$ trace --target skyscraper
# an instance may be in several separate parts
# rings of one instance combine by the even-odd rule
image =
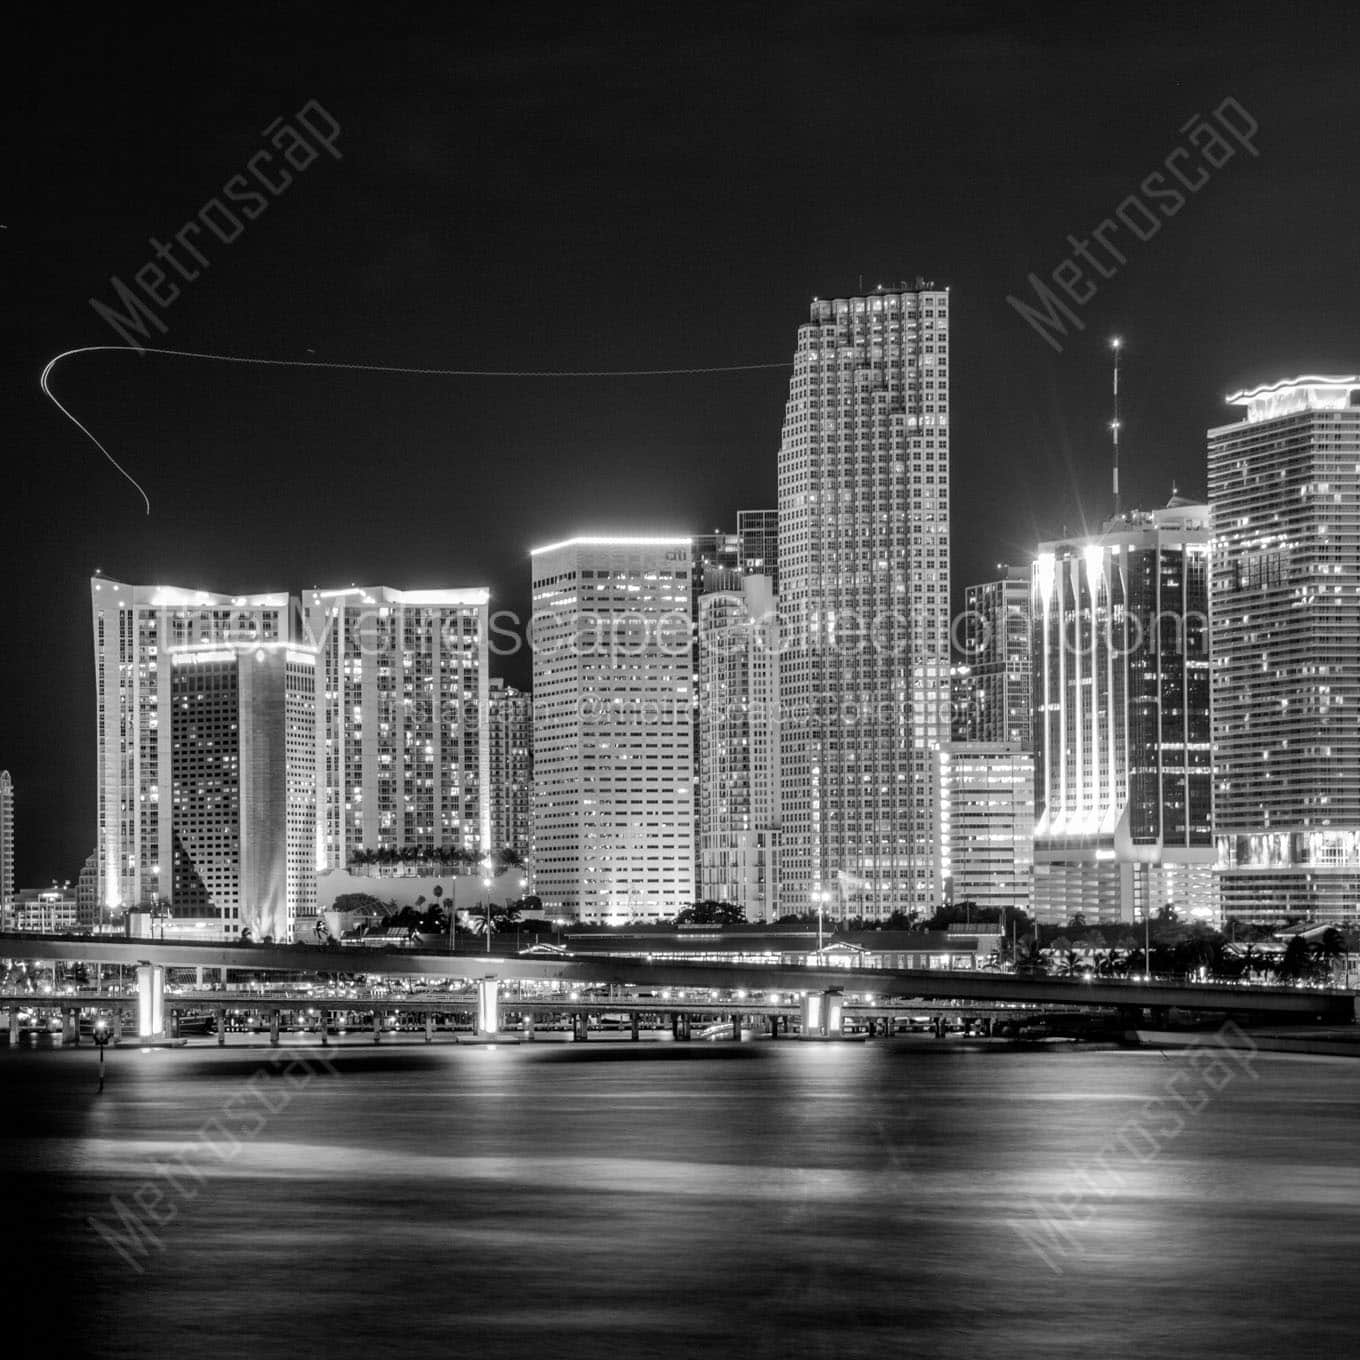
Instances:
[[[883,917],[898,909],[929,911],[942,900],[937,751],[949,737],[949,293],[920,281],[860,297],[814,300],[809,321],[799,328],[779,456],[779,588],[781,625],[782,773],[781,907],[803,912],[822,899],[830,915]]]
[[[484,589],[397,590],[384,587],[305,591],[302,601],[308,640],[319,650],[322,710],[318,727],[318,763],[323,787],[317,851],[317,868],[344,868],[358,849],[455,847],[477,853],[492,850],[490,759],[488,732],[488,591]]]
[[[547,910],[593,922],[665,919],[692,903],[694,894],[693,717],[692,703],[691,550],[689,538],[576,538],[533,551],[533,725],[534,739],[533,836],[535,887]]]
[[[774,592],[778,591],[778,509],[739,510],[737,532],[741,543],[742,575],[761,575],[769,578]]]
[[[954,903],[973,902],[978,908],[1010,908],[1031,912],[1033,893],[1034,801],[1034,768],[1032,755],[1015,744],[973,741],[947,744],[940,752],[942,800],[942,854],[946,864],[950,895]]]
[[[90,581],[96,686],[98,899],[101,911],[149,904],[168,897],[172,857],[170,817],[160,815],[170,804],[171,754],[168,739],[171,680],[170,649],[176,646],[285,641],[294,636],[294,613],[287,593],[246,596],[228,596],[164,586],[134,586],[97,576]]]
[[[316,914],[316,753],[317,671],[315,653],[294,643],[258,643],[243,647],[179,646],[171,649],[171,898],[176,920],[202,919],[216,938],[234,939],[248,929],[256,940],[292,941],[295,919]]]
[[[14,862],[14,789],[9,771],[0,771],[0,910],[8,909],[13,900],[15,879]]]
[[[1360,915],[1360,537],[1360,408],[1353,404],[1360,376],[1303,377],[1235,393],[1228,402],[1245,408],[1245,420],[1208,431],[1209,486],[1214,536],[1212,591],[1214,734],[1216,754],[1215,828],[1219,841],[1223,908],[1230,916],[1267,921],[1292,913],[1354,923]]]
[[[1168,905],[1203,918],[1214,915],[1208,616],[1209,507],[1174,499],[1166,509],[1120,515],[1094,537],[1040,544],[1032,577],[1033,663],[1035,670],[1034,754],[1036,767],[1035,908],[1039,921],[1063,923],[1079,913],[1089,921],[1132,921]]]
[[[699,722],[699,897],[738,904],[751,922],[771,921],[778,917],[779,781],[778,609],[769,576],[743,576],[739,590],[714,591],[700,596]]]
[[[494,849],[511,848],[527,859],[531,846],[531,802],[533,759],[532,728],[532,695],[507,684],[499,677],[493,677],[489,684],[489,729],[491,784],[492,844]]]
[[[966,646],[973,677],[976,706],[976,738],[984,742],[1013,744],[1031,750],[1032,671],[1029,573],[1013,566],[1001,566],[1002,575],[996,580],[967,587],[965,594]]]

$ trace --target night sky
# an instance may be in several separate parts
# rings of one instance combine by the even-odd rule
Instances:
[[[153,258],[149,236],[167,240],[264,147],[267,126],[316,100],[340,123],[339,159],[321,154],[230,244],[203,239],[208,265],[160,315],[162,347],[325,362],[498,369],[617,369],[787,362],[810,299],[918,276],[952,288],[954,593],[1066,526],[1074,531],[1108,513],[1108,337],[1124,336],[1125,501],[1203,492],[1204,428],[1232,419],[1222,395],[1262,379],[1360,368],[1360,137],[1352,7],[1150,4],[1077,6],[841,3],[614,9],[389,7],[364,24],[332,4],[172,11],[46,9],[12,48],[11,199],[3,212],[9,549],[0,759],[18,785],[18,886],[74,876],[93,843],[93,681],[88,600],[90,574],[242,593],[338,584],[491,586],[496,607],[527,609],[529,548],[577,532],[734,528],[737,509],[773,505],[785,372],[584,380],[462,379],[234,367],[127,353],[78,356],[57,369],[53,389],[147,488],[153,511],[38,391],[45,361],[74,346],[123,343],[91,307]],[[1146,242],[1119,237],[1127,259],[1084,306],[1058,354],[1005,301],[1054,268],[1188,137],[1181,126],[1231,97],[1259,123],[1258,158],[1241,149]],[[524,656],[499,665],[511,680],[528,681]]]

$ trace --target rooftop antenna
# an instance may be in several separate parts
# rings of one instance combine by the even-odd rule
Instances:
[[[1112,377],[1112,418],[1110,422],[1113,460],[1112,471],[1112,484],[1115,518],[1121,517],[1121,498],[1119,480],[1119,434],[1120,430],[1119,407],[1119,365],[1122,342],[1119,337],[1113,337],[1110,343],[1113,356]]]

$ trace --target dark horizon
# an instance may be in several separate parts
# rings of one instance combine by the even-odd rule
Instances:
[[[584,379],[450,378],[246,367],[131,353],[76,355],[56,369],[52,390],[147,490],[153,511],[38,390],[38,373],[60,351],[122,342],[90,305],[133,277],[270,141],[265,129],[316,101],[342,130],[231,243],[198,240],[209,263],[163,308],[145,343],[171,349],[301,361],[473,369],[631,369],[788,363],[809,301],[918,275],[952,288],[952,595],[1061,532],[1098,524],[1109,511],[1109,336],[1121,335],[1124,504],[1204,494],[1205,429],[1236,418],[1221,399],[1234,389],[1309,372],[1356,372],[1360,283],[1354,262],[1358,132],[1349,48],[1331,37],[1350,9],[1155,5],[1120,15],[1073,6],[952,6],[922,11],[862,3],[714,14],[554,14],[514,5],[468,24],[448,14],[343,22],[317,4],[234,15],[224,25],[106,12],[73,33],[43,15],[27,54],[28,97],[10,114],[20,178],[0,235],[9,263],[7,426],[11,433],[11,533],[24,584],[11,594],[0,763],[16,781],[17,888],[75,876],[93,844],[94,772],[89,575],[245,593],[333,584],[490,586],[495,607],[527,611],[529,549],[540,541],[620,529],[683,533],[733,527],[738,509],[773,507],[785,371]],[[1144,183],[1228,99],[1260,128],[1142,242],[1121,225],[1111,277],[1077,259],[1094,290],[1056,351],[1006,301],[1052,275],[1130,195],[1160,206]]]

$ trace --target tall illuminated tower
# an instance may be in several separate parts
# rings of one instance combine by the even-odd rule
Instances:
[[[171,797],[168,812],[172,833],[170,896],[177,921],[200,920],[216,938],[237,939],[248,929],[256,941],[291,942],[296,918],[316,915],[315,845],[317,798],[316,759],[317,672],[315,651],[287,642],[226,647],[188,646],[171,648]]]
[[[492,677],[489,689],[489,730],[491,786],[492,842],[494,849],[511,848],[527,858],[531,848],[530,809],[533,760],[532,722],[532,695],[506,683],[499,677]]]
[[[1360,407],[1354,404],[1360,375],[1303,377],[1235,393],[1228,404],[1245,407],[1245,420],[1208,431],[1209,486],[1214,538],[1212,589],[1214,736],[1216,755],[1215,828],[1220,848],[1222,906],[1229,916],[1270,921],[1290,913],[1354,923],[1360,916]]]
[[[1209,508],[1174,498],[1166,508],[1150,512],[1132,511],[1110,521],[1098,536],[1040,544],[1032,574],[1036,819],[1034,835],[1035,911],[1042,922],[1064,923],[1079,914],[1091,923],[1137,920],[1168,905],[1205,920],[1214,916],[1208,601]]]
[[[344,868],[356,851],[412,846],[432,850],[447,846],[478,853],[492,850],[489,725],[488,591],[483,588],[414,590],[357,588],[304,591],[302,608],[309,642],[318,648],[321,670],[321,713],[318,728],[318,765],[323,786],[317,850],[318,869]]]
[[[820,903],[831,916],[883,917],[898,909],[929,911],[942,901],[937,750],[949,737],[949,292],[919,281],[856,297],[813,301],[809,322],[800,325],[784,421],[778,468],[782,729],[781,908],[801,913]]]
[[[966,644],[976,706],[977,739],[985,742],[1013,744],[1025,750],[1031,749],[1032,670],[1030,656],[1030,583],[1027,571],[1006,565],[997,579],[965,589]]]
[[[135,586],[97,576],[90,581],[96,688],[97,868],[99,910],[124,909],[168,899],[172,857],[170,817],[171,753],[168,737],[172,672],[169,659],[171,647],[285,641],[294,635],[294,610],[286,593],[246,596],[230,596],[166,586]]]
[[[588,922],[668,919],[694,901],[693,711],[691,697],[691,548],[689,538],[588,537],[555,544],[532,552],[534,778],[532,808],[535,889],[547,910]]]

